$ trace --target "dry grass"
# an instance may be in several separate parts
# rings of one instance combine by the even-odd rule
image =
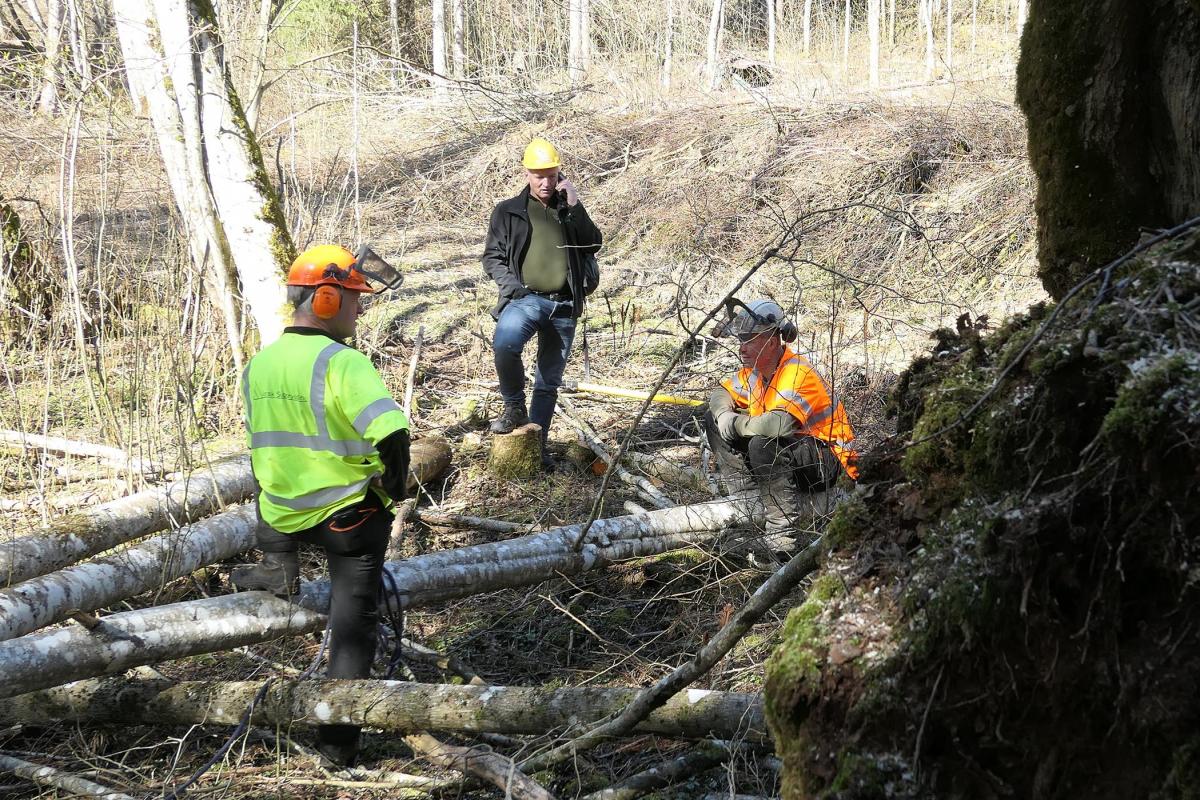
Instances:
[[[802,341],[843,392],[865,443],[889,431],[882,404],[891,375],[927,345],[927,334],[965,311],[997,320],[1041,294],[1033,277],[1032,180],[1025,162],[1022,125],[1013,107],[981,99],[939,106],[878,100],[767,105],[747,99],[622,110],[593,95],[551,102],[516,93],[497,102],[422,106],[385,94],[364,98],[355,177],[345,99],[263,137],[270,170],[283,177],[288,215],[301,242],[366,238],[403,266],[408,280],[394,297],[371,308],[359,344],[376,358],[390,387],[400,396],[416,331],[423,326],[426,344],[417,388],[416,431],[449,433],[457,449],[452,474],[427,500],[450,510],[552,525],[584,519],[600,478],[570,470],[524,483],[500,483],[484,469],[486,443],[460,423],[465,401],[490,399],[493,288],[477,264],[489,208],[521,186],[517,158],[528,137],[545,133],[559,144],[589,208],[606,235],[602,287],[592,299],[586,327],[591,380],[633,387],[650,387],[684,336],[752,260],[787,227],[803,220],[806,232],[789,253],[754,276],[743,296],[771,294],[796,313]],[[71,294],[21,345],[6,348],[0,371],[0,426],[124,444],[179,466],[242,445],[227,348],[180,247],[161,177],[138,122],[113,124],[89,117],[91,136],[80,141],[75,197],[74,249],[83,269],[80,301],[98,320],[76,350]],[[622,565],[607,573],[469,600],[409,615],[409,633],[462,659],[493,684],[645,684],[688,658],[763,577],[718,553],[694,552]],[[178,781],[220,744],[221,730],[77,731],[65,728],[0,734],[0,747],[55,754],[76,771],[96,763],[112,783],[151,786]],[[30,127],[7,140],[10,193],[39,198],[50,222],[40,225],[31,204],[18,204],[52,270],[61,268],[56,137]],[[338,785],[275,788],[269,777],[318,777],[309,762],[252,743],[204,780],[201,797],[341,796]],[[698,466],[695,416],[675,407],[655,407],[638,429],[637,447]],[[755,691],[781,617],[765,620],[705,681],[709,688]],[[49,486],[58,459],[0,456],[7,495],[42,490],[49,499],[113,475],[88,466],[88,480]],[[732,365],[732,355],[715,340],[693,348],[669,378],[667,390],[701,398]],[[600,785],[678,747],[642,738],[598,753],[581,784]],[[165,665],[171,677],[268,675],[262,660],[224,655]],[[579,398],[579,408],[611,442],[628,426],[635,405]],[[484,541],[485,534],[414,525],[403,547],[411,553]],[[704,786],[771,795],[774,778],[752,758]],[[419,770],[402,746],[376,735],[368,751],[380,769]],[[303,667],[317,645],[310,641],[253,648],[260,659]],[[220,565],[168,589],[174,599],[223,590]],[[7,517],[0,537],[17,536],[55,512],[35,506]],[[606,515],[635,497],[616,486],[605,504]],[[550,435],[559,452],[573,436],[560,420]],[[698,499],[693,490],[667,484],[664,489],[679,501]],[[583,376],[578,345],[567,378]],[[561,775],[555,789],[571,796],[573,778]],[[277,99],[270,110],[277,120],[291,112]],[[355,789],[355,796],[389,796],[388,790]]]

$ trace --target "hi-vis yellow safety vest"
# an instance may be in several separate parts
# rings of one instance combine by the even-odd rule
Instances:
[[[843,406],[835,397],[831,397],[826,385],[809,361],[786,347],[769,385],[765,385],[757,372],[749,368],[742,368],[734,377],[722,380],[722,385],[729,393],[738,408],[748,408],[751,418],[775,410],[785,410],[800,423],[802,435],[812,436],[827,442],[851,478],[858,479],[857,454],[854,444],[854,434]]]
[[[375,445],[394,432],[409,427],[406,416],[388,392],[367,356],[324,335],[287,332],[251,359],[243,374],[244,411],[254,474],[260,486],[259,504],[263,520],[278,532],[294,533],[321,523],[338,510],[363,500],[372,479],[384,471]]]

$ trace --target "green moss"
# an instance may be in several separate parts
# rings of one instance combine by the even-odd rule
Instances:
[[[819,797],[841,800],[877,800],[883,798],[915,797],[916,793],[913,771],[906,758],[898,753],[888,753],[882,754],[852,751],[844,751],[838,755],[837,774],[827,789],[820,793]]]
[[[1102,423],[1101,434],[1123,450],[1140,450],[1178,441],[1180,428],[1200,426],[1200,355],[1193,351],[1180,351],[1168,354],[1153,354],[1131,365],[1132,374],[1120,390],[1114,404]]]
[[[824,535],[826,541],[831,549],[847,548],[862,537],[871,524],[872,516],[863,499],[856,494],[851,494],[848,498],[839,504],[826,528]]]

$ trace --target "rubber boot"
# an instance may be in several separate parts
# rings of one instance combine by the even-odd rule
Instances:
[[[299,591],[299,560],[297,552],[283,553],[265,552],[262,561],[256,564],[237,567],[231,572],[230,581],[238,591],[267,591],[284,598],[296,595]]]
[[[523,403],[510,403],[506,402],[503,411],[490,425],[489,430],[495,434],[507,434],[529,422],[528,414]]]

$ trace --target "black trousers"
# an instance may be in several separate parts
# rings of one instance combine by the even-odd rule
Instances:
[[[706,412],[704,419],[706,435],[723,476],[733,490],[747,489],[752,485],[757,488],[764,504],[768,533],[790,530],[800,516],[800,494],[824,491],[834,484],[842,472],[841,464],[826,442],[810,436],[771,438],[759,436],[741,438],[730,444],[722,438],[711,412]]]
[[[368,678],[376,652],[379,598],[383,563],[393,518],[373,490],[368,490],[366,498],[358,504],[345,508],[314,527],[292,534],[279,533],[261,522],[256,535],[261,551],[281,554],[297,552],[302,541],[325,549],[331,581],[330,637],[327,678]],[[349,744],[357,741],[359,726],[329,725],[318,728],[318,739],[329,744]]]

